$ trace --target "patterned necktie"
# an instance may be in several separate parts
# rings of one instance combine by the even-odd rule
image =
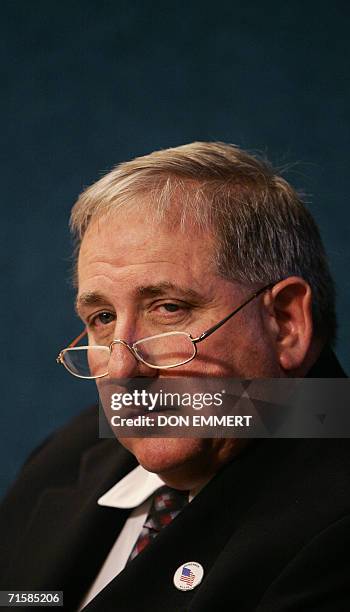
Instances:
[[[176,490],[167,486],[163,486],[155,492],[150,510],[141,532],[129,556],[127,563],[131,561],[157,536],[161,529],[170,523],[184,507],[188,501],[188,492]]]

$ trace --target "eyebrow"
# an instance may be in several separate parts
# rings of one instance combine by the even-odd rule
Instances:
[[[175,291],[185,299],[191,300],[196,303],[203,303],[205,300],[203,296],[191,288],[185,288],[170,282],[165,281],[152,285],[139,286],[136,290],[136,295],[141,298],[154,297],[160,297],[171,291]],[[77,298],[75,306],[77,312],[79,313],[80,309],[84,307],[102,305],[110,302],[110,300],[102,293],[95,291],[88,291],[83,293]]]
[[[151,285],[137,287],[137,295],[140,297],[158,297],[163,295],[171,291],[175,291],[183,297],[192,300],[196,302],[202,302],[204,298],[201,294],[191,288],[186,288],[167,281]]]
[[[78,314],[81,308],[91,306],[102,305],[110,302],[109,301],[106,296],[101,293],[94,291],[89,291],[81,294],[76,300],[75,305],[75,309]]]

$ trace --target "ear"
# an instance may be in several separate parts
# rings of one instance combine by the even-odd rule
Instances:
[[[268,308],[270,331],[273,333],[277,356],[281,368],[286,371],[295,370],[301,367],[310,348],[313,333],[312,312],[312,294],[310,286],[300,277],[292,276],[276,284],[265,298],[265,304]]]

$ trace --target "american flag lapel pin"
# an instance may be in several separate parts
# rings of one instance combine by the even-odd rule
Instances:
[[[204,572],[202,565],[197,562],[190,561],[185,563],[178,567],[174,575],[173,581],[176,588],[184,591],[191,590],[197,587],[201,582],[203,578]]]

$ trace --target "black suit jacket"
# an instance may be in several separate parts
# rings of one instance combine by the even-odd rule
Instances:
[[[243,612],[348,612],[350,608],[350,501],[349,475],[350,443],[348,439],[272,439],[254,442],[215,476],[212,480],[169,526],[164,529],[146,550],[123,570],[85,609],[89,612],[145,612],[211,612],[232,610]],[[55,435],[30,458],[2,506],[0,515],[1,569],[1,590],[64,590],[65,611],[75,610],[95,577],[130,512],[98,506],[96,501],[104,492],[136,466],[135,459],[115,440],[98,440],[96,408],[91,408]],[[196,589],[185,592],[177,590],[173,583],[173,575],[179,566],[188,561],[197,561],[204,567],[204,579]],[[326,350],[309,375],[335,377],[344,375],[333,354]]]

